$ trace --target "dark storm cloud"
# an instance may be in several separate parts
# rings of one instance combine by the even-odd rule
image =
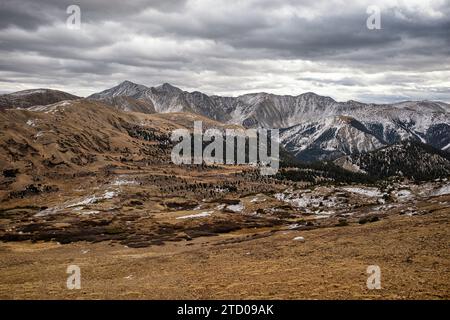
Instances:
[[[34,29],[42,25],[54,23],[56,20],[65,19],[67,7],[71,5],[78,5],[83,11],[83,18],[86,22],[110,20],[120,20],[127,21],[127,18],[138,13],[147,8],[151,8],[163,12],[168,12],[176,10],[182,10],[186,0],[136,0],[132,1],[110,0],[79,0],[75,1],[69,0],[3,0],[0,4],[0,28],[4,28],[12,25],[27,29]]]
[[[252,0],[235,2],[199,0],[155,1],[83,0],[74,2],[69,0],[3,0],[0,5],[0,67],[1,91],[19,89],[31,86],[54,86],[80,94],[87,94],[104,88],[126,79],[150,85],[168,81],[187,89],[201,89],[210,93],[233,94],[256,90],[295,94],[316,90],[339,99],[353,98],[386,100],[407,97],[450,99],[450,92],[446,91],[450,70],[450,0],[420,1],[360,1],[336,1]],[[66,8],[74,3],[81,7],[82,30],[68,30],[65,25],[67,17]],[[378,5],[381,10],[382,30],[368,30],[366,26],[368,5]]]

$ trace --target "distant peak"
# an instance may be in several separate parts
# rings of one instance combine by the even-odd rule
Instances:
[[[331,103],[332,102],[336,102],[334,99],[328,96],[325,96],[317,94],[313,92],[307,92],[302,94],[298,97],[302,97],[307,99],[320,100],[326,101]]]
[[[140,91],[147,89],[148,89],[147,87],[141,84],[139,84],[126,80],[115,87],[121,90],[125,90]]]
[[[128,80],[126,80],[122,82],[117,86],[139,86],[139,84],[137,84]]]
[[[348,100],[347,103],[352,104],[363,104],[359,101],[355,100],[351,99],[352,100]]]
[[[169,92],[182,91],[182,90],[177,87],[174,86],[168,83],[164,83],[161,85],[156,87],[156,89],[157,89]]]
[[[126,80],[111,88],[105,90],[101,92],[95,93],[89,96],[88,98],[99,99],[110,97],[123,96],[132,96],[137,94],[149,88],[145,87],[147,86],[136,84],[136,83]]]
[[[38,88],[36,89],[29,89],[17,91],[9,94],[14,95],[23,95],[30,94],[41,93],[45,93],[53,91],[57,91],[45,88]]]
[[[75,96],[63,91],[54,89],[44,88],[39,88],[35,89],[29,89],[18,91],[12,93],[6,94],[4,95],[17,96],[23,96],[39,94],[46,94],[61,95],[65,95],[75,97],[77,96]]]
[[[126,90],[130,89],[135,90],[143,90],[147,89],[147,87],[141,84],[138,84],[128,80],[125,80],[118,85],[113,88],[116,88],[121,90],[125,89]]]
[[[304,93],[303,94],[303,95],[308,96],[317,96],[319,95],[313,92],[306,92]]]
[[[328,97],[321,96],[313,92],[306,92],[304,93],[303,93],[299,96],[309,99],[326,98]]]

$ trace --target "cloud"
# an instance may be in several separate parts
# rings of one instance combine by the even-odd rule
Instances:
[[[364,101],[383,102],[407,99],[437,99],[450,101],[450,43],[450,0],[368,1],[335,1],[253,0],[230,2],[225,0],[125,1],[114,0],[76,1],[81,9],[81,30],[68,30],[65,24],[68,15],[65,10],[73,1],[43,0],[38,2],[29,0],[4,0],[0,5],[0,91],[5,92],[34,87],[51,87],[82,95],[87,95],[114,85],[126,79],[148,85],[156,85],[166,81],[187,90],[200,90],[212,94],[235,95],[256,91],[263,91],[284,94],[299,94],[308,90],[330,96],[338,100],[357,99]],[[381,30],[366,29],[367,9],[368,5],[378,5],[381,11]]]

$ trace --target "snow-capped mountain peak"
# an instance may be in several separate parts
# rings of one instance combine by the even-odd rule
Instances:
[[[236,97],[209,96],[197,91],[190,93],[166,83],[156,87],[148,87],[125,81],[117,86],[93,95],[89,98],[105,100],[112,97],[125,96],[145,102],[150,106],[151,112],[176,112],[185,111],[197,113],[222,122],[250,127],[278,128],[282,130],[282,142],[286,149],[293,152],[301,159],[312,160],[368,151],[407,139],[414,139],[441,149],[447,148],[450,143],[450,105],[442,102],[430,101],[408,101],[391,104],[369,104],[351,100],[344,102],[338,102],[331,98],[308,92],[296,96],[271,94],[263,92],[246,94]]]
[[[174,94],[175,93],[179,93],[183,92],[182,90],[177,87],[174,86],[168,83],[164,83],[161,85],[154,88],[158,90],[159,91],[161,91],[170,93]]]
[[[95,99],[112,98],[110,97],[125,96],[132,97],[148,89],[146,86],[134,83],[130,81],[126,80],[121,83],[111,88],[98,93],[92,94],[89,98]]]

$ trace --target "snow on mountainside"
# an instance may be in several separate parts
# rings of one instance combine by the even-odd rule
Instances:
[[[148,88],[143,85],[139,85],[129,81],[125,81],[120,84],[114,87],[92,95],[88,98],[96,99],[100,99],[121,96],[125,96],[132,97],[146,89]]]
[[[292,153],[299,159],[304,161],[308,161],[332,159],[343,155],[370,151],[382,147],[384,144],[366,129],[363,129],[364,125],[352,118],[344,116],[333,116],[318,121],[308,122],[286,129],[281,130],[280,135],[281,140],[285,148]]]
[[[98,100],[119,110],[151,114],[156,113],[187,112],[201,115],[228,124],[235,124],[247,127],[279,128],[281,141],[284,149],[304,161],[334,159],[346,155],[364,153],[407,140],[415,140],[446,152],[450,151],[450,105],[442,102],[426,101],[408,101],[391,104],[368,104],[355,101],[339,102],[329,97],[322,96],[309,92],[297,96],[262,93],[245,94],[237,97],[223,97],[215,95],[210,96],[198,91],[188,92],[166,83],[155,87],[149,87],[128,81],[124,81],[117,86],[89,96],[89,100]],[[35,89],[0,95],[0,109],[13,108],[29,108],[33,110],[45,110],[50,112],[65,101],[80,98],[61,91],[46,89]]]
[[[364,113],[354,113],[350,116],[334,116],[317,120],[307,122],[285,129],[281,129],[281,139],[287,150],[291,151],[300,159],[307,161],[329,159],[335,158],[336,156],[370,151],[385,146],[409,139],[412,139],[429,144],[438,149],[446,150],[450,141],[450,119],[448,113],[428,113],[405,111],[396,112],[392,110],[382,109],[375,111],[369,109]]]
[[[366,173],[374,177],[383,178],[393,176],[403,176],[418,180],[426,180],[449,176],[450,174],[450,154],[417,141],[408,140],[370,152],[345,156],[334,160],[334,163],[348,170]]]
[[[209,96],[197,91],[189,93],[166,83],[156,87],[151,87],[135,84],[129,81],[124,81],[119,85],[88,97],[89,99],[105,100],[112,97],[125,96],[144,101],[151,101],[156,111],[160,113],[185,111],[199,113],[219,121],[237,124],[242,124],[248,127],[260,127],[281,128],[291,126],[307,119],[314,119],[318,111],[332,116],[335,112],[333,108],[338,107],[337,103],[329,97],[322,97],[312,93],[306,93],[296,97],[290,96],[279,96],[265,93],[249,94],[236,97]]]
[[[282,143],[288,151],[292,152],[300,159],[308,161],[333,158],[344,155],[369,151],[408,139],[412,139],[431,145],[437,149],[448,150],[450,143],[450,105],[442,102],[424,101],[408,101],[392,104],[368,104],[355,101],[338,102],[331,98],[318,95],[310,92],[294,96],[285,95],[281,96],[267,93],[259,93],[247,94],[236,97],[209,96],[200,92],[187,92],[166,83],[157,87],[148,87],[125,81],[117,86],[88,97],[108,102],[113,97],[126,96],[149,104],[148,110],[130,107],[120,109],[147,113],[156,112],[194,112],[225,123],[238,124],[248,127],[280,128]]]
[[[122,96],[118,95],[120,96],[108,97],[101,99],[101,101],[113,106],[120,110],[124,111],[133,112],[139,112],[148,114],[155,113],[154,104],[150,101],[139,100],[131,97],[126,96]]]
[[[99,100],[110,103],[112,97],[116,98],[120,96],[133,98],[137,101],[145,102],[150,107],[145,113],[159,112],[157,113],[180,112],[194,112],[211,118],[217,120],[223,120],[225,114],[218,109],[213,99],[203,93],[197,92],[188,93],[167,83],[159,86],[150,88],[142,85],[135,84],[129,81],[125,81],[114,87],[92,95],[87,98],[92,99]],[[141,112],[143,111],[132,107],[130,111],[137,111]],[[125,108],[120,109],[125,110]]]

